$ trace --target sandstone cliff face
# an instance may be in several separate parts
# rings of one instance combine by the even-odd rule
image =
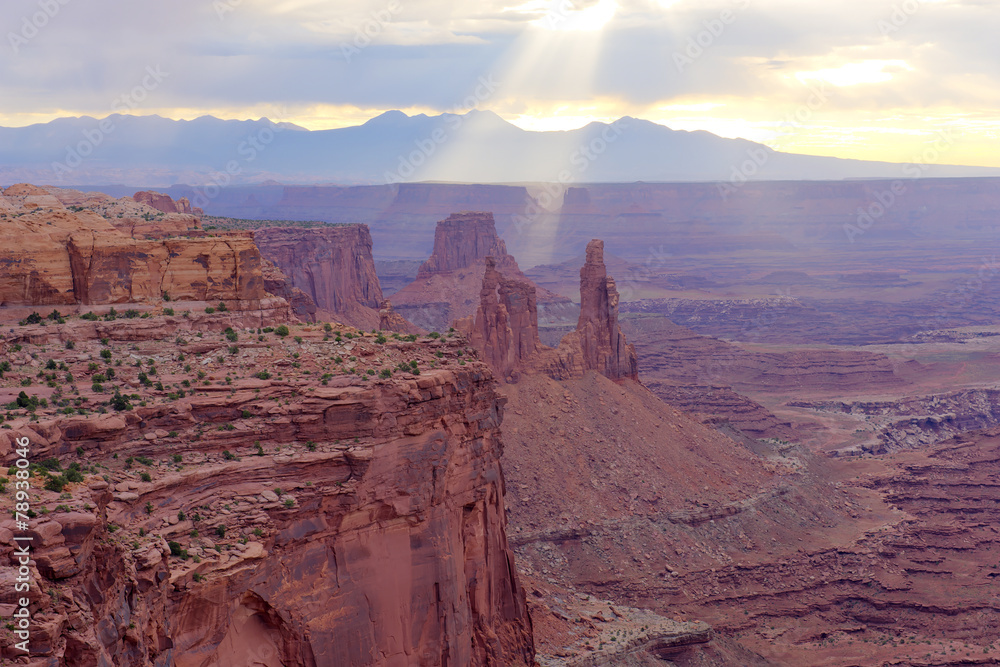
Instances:
[[[295,287],[287,277],[274,263],[264,259],[262,263],[262,272],[265,290],[269,293],[287,300],[297,318],[306,322],[316,322],[317,306],[310,296],[297,287]]]
[[[371,237],[367,225],[340,225],[321,228],[268,228],[255,232],[255,239],[262,255],[276,264],[291,281],[292,285],[302,290],[314,301],[319,310],[344,323],[366,329],[376,328],[379,323],[378,310],[383,298],[374,266]]]
[[[436,228],[432,255],[419,269],[417,278],[427,278],[435,274],[454,271],[468,267],[489,257],[493,257],[501,269],[519,271],[507,251],[504,241],[497,236],[493,213],[477,212],[464,212],[450,215],[447,219],[439,222]]]
[[[156,363],[155,377],[170,388],[190,374],[183,365],[197,358],[206,377],[180,399],[138,382],[125,365],[112,382],[147,402],[127,411],[66,416],[58,411],[56,396],[33,423],[19,410],[4,438],[26,436],[32,441],[32,461],[52,457],[83,462],[84,482],[70,484],[62,497],[33,480],[33,507],[52,510],[33,523],[36,568],[32,569],[33,656],[39,664],[181,667],[265,667],[347,665],[506,666],[533,665],[532,628],[507,541],[499,427],[503,406],[486,365],[467,361],[453,339],[381,344],[359,333],[344,342],[324,341],[321,329],[294,327],[303,343],[271,336],[263,343],[241,328],[238,354],[222,354],[230,342],[219,331],[235,314],[129,320],[126,327],[101,330],[112,339],[106,347],[81,338],[83,326],[105,326],[101,321],[22,327],[23,351],[3,350],[13,367],[0,390],[35,372],[29,340],[51,344],[72,335],[77,348],[62,359],[74,375],[86,378],[88,361],[107,348],[115,358],[136,353]],[[15,525],[0,523],[0,581],[8,581]],[[396,368],[399,361],[416,361],[424,370],[419,374],[396,370],[388,379],[368,380],[365,367]],[[170,323],[206,334],[181,348],[190,359],[180,360]],[[335,354],[360,359],[351,369],[331,370],[326,357]],[[249,374],[267,368],[277,376],[263,381]],[[85,387],[79,393],[94,402],[103,398]],[[336,371],[321,384],[319,376],[325,370]],[[4,657],[14,657],[6,640]],[[2,496],[5,512],[12,495]]]
[[[145,204],[159,211],[166,213],[177,213],[191,215],[201,215],[203,210],[191,207],[188,197],[183,197],[175,201],[168,195],[152,191],[142,191],[134,194],[133,199],[137,202]]]
[[[93,210],[69,210],[51,194],[31,186],[11,186],[2,195],[17,211],[0,219],[0,305],[54,305],[159,302],[165,294],[178,299],[210,301],[215,300],[246,302],[251,307],[264,296],[259,254],[251,238],[244,234],[234,233],[196,238],[132,238]],[[45,208],[35,204],[44,201]]]
[[[430,258],[420,266],[415,280],[394,294],[393,299],[395,307],[406,319],[427,330],[444,331],[458,320],[476,316],[488,256],[493,258],[495,270],[507,278],[527,283],[535,290],[537,301],[555,304],[569,303],[568,299],[534,286],[519,268],[515,260],[507,251],[505,243],[497,234],[493,214],[485,212],[464,212],[451,215],[438,223],[435,233],[434,249]]]

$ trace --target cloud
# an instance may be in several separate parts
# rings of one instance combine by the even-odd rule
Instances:
[[[0,124],[74,113],[107,114],[113,101],[140,83],[146,66],[159,66],[170,75],[135,112],[206,110],[242,114],[273,107],[315,115],[321,109],[337,109],[336,117],[355,118],[360,110],[410,109],[453,110],[474,90],[480,76],[491,75],[502,81],[501,90],[484,105],[510,117],[558,111],[576,119],[637,115],[646,110],[681,105],[716,105],[703,112],[709,119],[742,98],[748,108],[767,105],[779,115],[802,104],[812,85],[836,86],[822,113],[866,116],[957,109],[986,123],[1000,105],[1000,16],[993,2],[969,0],[846,0],[836,3],[814,0],[492,0],[466,4],[445,0],[365,0],[350,3],[316,0],[173,0],[169,3],[119,0],[69,0],[14,52],[10,35],[18,36],[39,10],[38,0],[7,0],[0,28],[6,53],[0,60]],[[691,61],[679,68],[677,54]]]

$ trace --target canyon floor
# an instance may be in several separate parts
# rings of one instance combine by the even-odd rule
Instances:
[[[576,665],[595,646],[607,643],[606,621],[642,628],[606,611],[607,619],[576,607],[587,595],[629,608],[649,609],[676,621],[703,622],[712,628],[713,638],[694,638],[686,650],[660,658],[673,664],[862,665],[1000,664],[1000,428],[995,377],[1000,376],[1000,339],[994,326],[942,331],[925,342],[854,347],[770,345],[727,341],[725,363],[734,387],[784,430],[784,437],[751,437],[717,415],[681,413],[636,383],[614,384],[598,376],[563,383],[539,377],[503,388],[508,400],[504,459],[512,538],[534,607],[536,642],[544,665]],[[809,361],[794,373],[760,373],[758,385],[739,380],[747,371],[745,353],[775,355],[779,372],[788,355]],[[878,372],[854,366],[838,375],[833,389],[819,360],[858,353],[877,355]],[[652,387],[671,374],[639,355]],[[629,664],[624,650],[599,665]],[[718,352],[712,338],[701,346]]]

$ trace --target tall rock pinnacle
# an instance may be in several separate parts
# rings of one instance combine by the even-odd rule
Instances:
[[[595,370],[612,379],[627,378],[638,380],[637,356],[633,346],[628,343],[618,324],[618,310],[619,296],[614,279],[608,276],[603,256],[604,242],[596,239],[588,243],[586,251],[586,261],[580,272],[581,311],[577,326],[584,366],[586,370]]]

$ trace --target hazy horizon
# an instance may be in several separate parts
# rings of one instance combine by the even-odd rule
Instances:
[[[8,56],[0,65],[0,126],[19,127],[69,116],[103,117],[118,110],[184,120],[206,115],[222,118],[268,118],[318,130],[356,126],[391,109],[414,115],[487,109],[525,130],[566,130],[630,115],[680,130],[704,130],[725,138],[745,138],[785,152],[901,163],[912,162],[945,134],[950,137],[941,163],[1000,167],[997,91],[1000,74],[992,45],[1000,17],[986,4],[969,0],[923,0],[837,3],[730,0],[704,3],[685,0],[531,0],[522,3],[490,2],[470,6],[424,1],[381,0],[348,4],[297,0],[276,5],[255,0],[180,1],[159,7],[103,0],[84,5],[65,0],[14,0],[5,13]]]

